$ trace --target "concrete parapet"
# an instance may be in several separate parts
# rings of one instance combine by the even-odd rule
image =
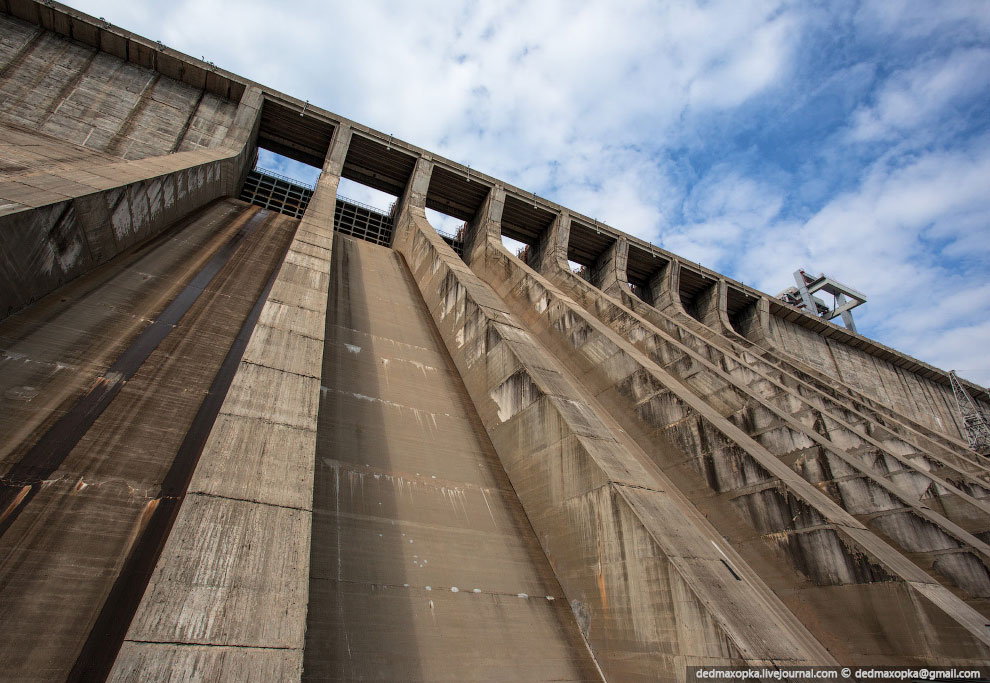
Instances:
[[[832,659],[690,504],[659,479],[642,455],[634,455],[551,358],[507,309],[501,298],[458,259],[429,226],[413,192],[407,192],[397,217],[395,246],[406,258],[493,442],[606,677],[629,679],[682,678],[686,664],[727,664],[754,661],[785,663],[825,663]],[[498,249],[510,258],[495,239],[486,238],[485,253]],[[419,173],[429,174],[429,162],[420,161]]]

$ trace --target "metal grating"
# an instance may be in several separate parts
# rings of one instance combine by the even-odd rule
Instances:
[[[374,208],[346,198],[338,196],[336,199],[334,215],[334,229],[342,234],[351,236],[383,246],[390,246],[392,234],[392,220],[390,216],[381,212]]]
[[[314,190],[296,181],[263,169],[254,169],[248,175],[243,186],[240,199],[263,208],[270,209],[295,218],[301,218],[307,208]]]
[[[435,228],[434,229],[441,237],[454,251],[459,257],[463,259],[463,241],[456,236],[450,234]]]
[[[334,218],[334,230],[346,235],[358,238],[382,246],[390,246],[392,235],[392,217],[373,207],[338,195],[336,199]],[[449,246],[463,259],[463,241],[456,236],[437,230],[436,231]]]

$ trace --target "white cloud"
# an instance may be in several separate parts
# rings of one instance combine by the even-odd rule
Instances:
[[[867,0],[861,4],[854,20],[858,31],[879,35],[883,39],[893,38],[900,40],[915,38],[929,38],[933,36],[943,36],[948,32],[955,42],[960,38],[983,34],[990,30],[990,17],[985,0],[951,0],[943,2],[917,2],[913,0]]]
[[[785,14],[756,26],[746,41],[740,41],[736,35],[728,42],[726,52],[718,56],[708,69],[699,71],[699,78],[690,84],[690,99],[693,106],[733,107],[739,105],[750,97],[777,82],[786,66],[786,56],[791,52],[791,44],[799,33],[796,17]]]
[[[873,105],[859,108],[854,114],[852,127],[849,133],[850,139],[857,141],[877,140],[912,133],[915,144],[929,141],[932,135],[945,133],[937,130],[923,131],[919,138],[917,128],[926,125],[938,127],[953,119],[945,115],[946,108],[957,107],[975,99],[985,99],[990,88],[990,50],[982,48],[961,49],[945,56],[934,57],[922,63],[896,73],[888,79],[877,95]]]
[[[783,199],[778,189],[742,175],[730,166],[724,164],[715,167],[695,185],[683,203],[682,208],[686,223],[668,228],[662,235],[662,246],[690,260],[718,270],[730,271],[738,259],[745,258],[744,247],[776,221],[781,208]]]
[[[687,242],[700,235],[693,247],[716,264],[738,250],[746,255],[735,267],[735,275],[773,294],[791,284],[791,273],[799,267],[825,273],[865,293],[870,301],[855,313],[859,325],[884,343],[943,367],[957,367],[976,382],[990,382],[990,363],[978,360],[990,339],[990,302],[987,266],[990,261],[990,186],[990,145],[985,140],[972,151],[951,153],[935,152],[919,156],[911,163],[899,168],[876,167],[854,191],[841,194],[804,222],[770,220],[738,241],[725,242],[721,252],[707,253],[717,241],[710,232],[720,219],[701,224],[700,230],[685,232]],[[737,225],[744,224],[746,214],[730,213]],[[714,207],[733,207],[716,198]],[[717,198],[722,186],[715,185],[712,191]]]

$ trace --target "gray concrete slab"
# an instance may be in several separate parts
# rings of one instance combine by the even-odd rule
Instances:
[[[599,680],[597,673],[559,585],[506,478],[401,257],[387,249],[340,236],[335,242],[318,440],[311,569],[311,599],[304,674],[306,680],[400,679],[405,680]]]
[[[0,540],[0,609],[20,626],[3,640],[0,657],[18,671],[36,671],[40,680],[65,680],[126,560],[160,501],[162,483],[231,343],[288,241],[293,221],[270,213],[217,273],[187,311],[120,388],[120,392],[79,435],[53,421],[67,411],[78,411],[79,398],[95,386],[117,380],[103,377],[103,363],[80,367],[71,386],[53,388],[61,402],[26,401],[20,418],[37,426],[9,451],[3,478],[4,490],[23,481],[33,487],[31,496],[9,511]],[[254,216],[258,211],[250,206],[227,212],[221,204],[201,222],[190,225],[187,241],[167,242],[115,268],[115,263],[79,282],[75,294],[91,294],[92,318],[83,315],[87,308],[61,305],[39,307],[0,325],[13,338],[45,342],[33,346],[35,357],[56,360],[76,352],[110,360],[134,344],[135,335],[195,272],[174,265],[174,258],[190,259],[188,250],[208,258],[233,237],[226,229],[243,214]],[[39,455],[33,450],[40,435],[54,429],[66,440],[64,456],[42,483],[24,480]],[[167,272],[140,285],[132,278],[138,264]],[[90,373],[100,373],[96,381],[85,382]],[[132,306],[115,307],[122,299]]]

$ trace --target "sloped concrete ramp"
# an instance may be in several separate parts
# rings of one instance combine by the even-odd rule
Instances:
[[[310,596],[303,680],[528,680],[580,681],[601,680],[563,592],[498,459],[402,256],[391,250],[339,235],[335,237],[321,390],[313,516]]]

